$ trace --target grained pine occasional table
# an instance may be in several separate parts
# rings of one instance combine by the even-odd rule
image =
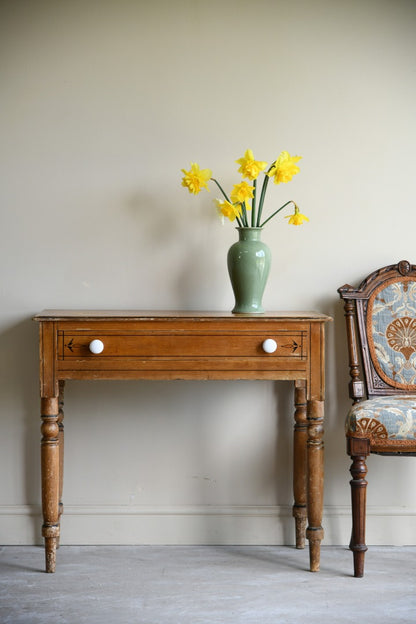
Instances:
[[[43,520],[42,534],[45,540],[46,572],[54,572],[56,565],[56,549],[59,544],[63,481],[63,393],[66,380],[110,379],[187,380],[293,380],[295,389],[294,436],[294,500],[293,511],[296,527],[296,548],[304,548],[306,536],[309,541],[311,571],[319,571],[320,545],[322,539],[323,483],[324,359],[324,325],[331,317],[317,313],[283,313],[275,312],[258,315],[235,315],[230,313],[204,312],[46,310],[35,317],[40,330],[40,377],[42,433],[41,447],[42,498]]]

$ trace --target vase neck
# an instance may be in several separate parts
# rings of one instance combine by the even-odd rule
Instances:
[[[240,227],[236,228],[239,234],[239,240],[250,240],[252,241],[261,239],[261,235],[262,229],[261,227]]]

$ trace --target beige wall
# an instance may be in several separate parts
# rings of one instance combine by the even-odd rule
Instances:
[[[180,169],[195,161],[208,168],[229,188],[236,180],[236,160],[250,147],[258,158],[270,161],[283,149],[302,155],[301,172],[289,185],[270,188],[268,209],[294,197],[311,221],[301,228],[289,227],[281,217],[266,225],[264,240],[272,247],[273,265],[264,303],[268,309],[317,309],[336,318],[328,332],[325,529],[327,544],[349,542],[349,462],[344,450],[343,421],[348,405],[344,320],[335,289],[348,281],[357,284],[371,269],[406,258],[416,263],[414,190],[416,2],[403,0],[325,0],[286,2],[275,0],[72,1],[9,1],[0,4],[1,243],[0,376],[0,543],[40,542],[39,437],[36,328],[30,317],[45,307],[209,309],[230,310],[233,302],[225,264],[226,251],[236,238],[232,224],[220,225],[211,202],[216,192],[192,197],[180,186]],[[239,543],[291,543],[291,386],[257,382],[72,382],[67,385],[64,543]],[[416,543],[416,462],[372,457],[369,463],[369,543]]]

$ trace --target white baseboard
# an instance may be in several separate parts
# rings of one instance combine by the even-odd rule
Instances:
[[[108,544],[189,544],[290,545],[294,543],[294,523],[291,506],[130,506],[105,505],[101,506],[67,506],[61,521],[61,543],[81,545]],[[416,545],[416,508],[394,507],[369,507],[367,511],[367,543],[377,545]],[[0,506],[0,545],[28,545],[41,544],[41,514],[39,506]],[[324,545],[348,544],[351,530],[351,516],[349,506],[326,506],[324,510],[323,524],[325,532]]]

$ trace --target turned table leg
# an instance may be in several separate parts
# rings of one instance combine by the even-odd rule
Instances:
[[[311,400],[308,403],[308,435],[307,448],[308,470],[308,525],[306,536],[309,541],[310,561],[310,570],[313,572],[319,571],[320,563],[320,544],[323,538],[322,518],[323,510],[323,482],[324,478],[323,451],[323,409],[324,405],[323,401]]]
[[[56,564],[56,549],[59,538],[59,517],[60,463],[59,440],[59,413],[58,398],[41,398],[41,417],[42,421],[41,430],[42,435],[41,444],[41,466],[42,500],[43,521],[42,532],[45,542],[46,572],[54,572]]]
[[[59,383],[59,401],[58,423],[59,431],[58,435],[59,451],[59,522],[63,512],[63,485],[64,463],[64,395],[65,381],[61,380]],[[59,536],[57,542],[57,546],[59,549]]]
[[[292,514],[295,519],[296,541],[296,548],[301,549],[305,548],[305,540],[307,520],[307,430],[308,426],[307,417],[306,384],[306,380],[297,380],[295,383],[295,410],[294,419],[295,419],[294,432],[293,483],[294,502]]]

